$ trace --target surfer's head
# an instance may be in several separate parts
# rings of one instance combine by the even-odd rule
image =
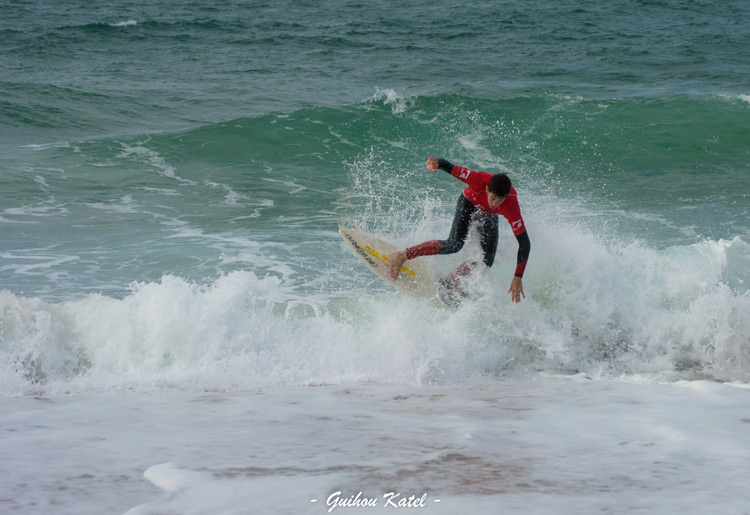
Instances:
[[[488,201],[490,208],[495,209],[503,202],[510,192],[511,188],[511,182],[508,176],[504,172],[493,176],[487,186],[486,190],[488,197]]]

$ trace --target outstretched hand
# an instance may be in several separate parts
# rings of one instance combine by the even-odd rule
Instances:
[[[439,167],[439,163],[437,158],[431,157],[429,157],[426,163],[426,166],[428,171],[433,173],[437,171]]]
[[[508,292],[511,293],[511,297],[512,301],[516,303],[520,303],[522,296],[525,300],[525,295],[523,289],[522,280],[519,276],[514,276],[509,289]]]

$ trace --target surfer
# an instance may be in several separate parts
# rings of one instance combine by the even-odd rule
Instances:
[[[509,290],[513,302],[520,302],[525,296],[523,289],[522,279],[530,251],[530,241],[521,215],[516,193],[507,175],[503,173],[494,175],[489,173],[470,170],[461,166],[454,165],[443,159],[429,157],[426,163],[427,170],[433,173],[440,169],[467,184],[459,198],[450,234],[447,240],[431,240],[388,255],[390,274],[396,280],[405,261],[421,256],[456,253],[462,248],[468,235],[470,226],[473,222],[479,233],[484,262],[487,267],[491,267],[494,261],[498,240],[498,213],[507,219],[518,242],[517,265]],[[451,274],[451,283],[458,290],[458,277],[466,276],[479,265],[474,261],[466,261]]]

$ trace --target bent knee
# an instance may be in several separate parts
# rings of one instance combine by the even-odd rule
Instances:
[[[439,253],[442,254],[451,254],[459,252],[463,248],[464,242],[460,240],[446,240],[442,242],[442,246]]]

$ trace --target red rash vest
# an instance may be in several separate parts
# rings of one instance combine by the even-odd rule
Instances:
[[[450,174],[468,185],[463,191],[463,195],[474,205],[483,212],[488,213],[495,213],[503,216],[510,224],[513,234],[517,236],[521,234],[526,230],[520,209],[515,188],[511,187],[510,193],[498,207],[494,210],[490,209],[486,189],[493,175],[489,173],[470,170],[467,168],[457,165],[453,165]]]

